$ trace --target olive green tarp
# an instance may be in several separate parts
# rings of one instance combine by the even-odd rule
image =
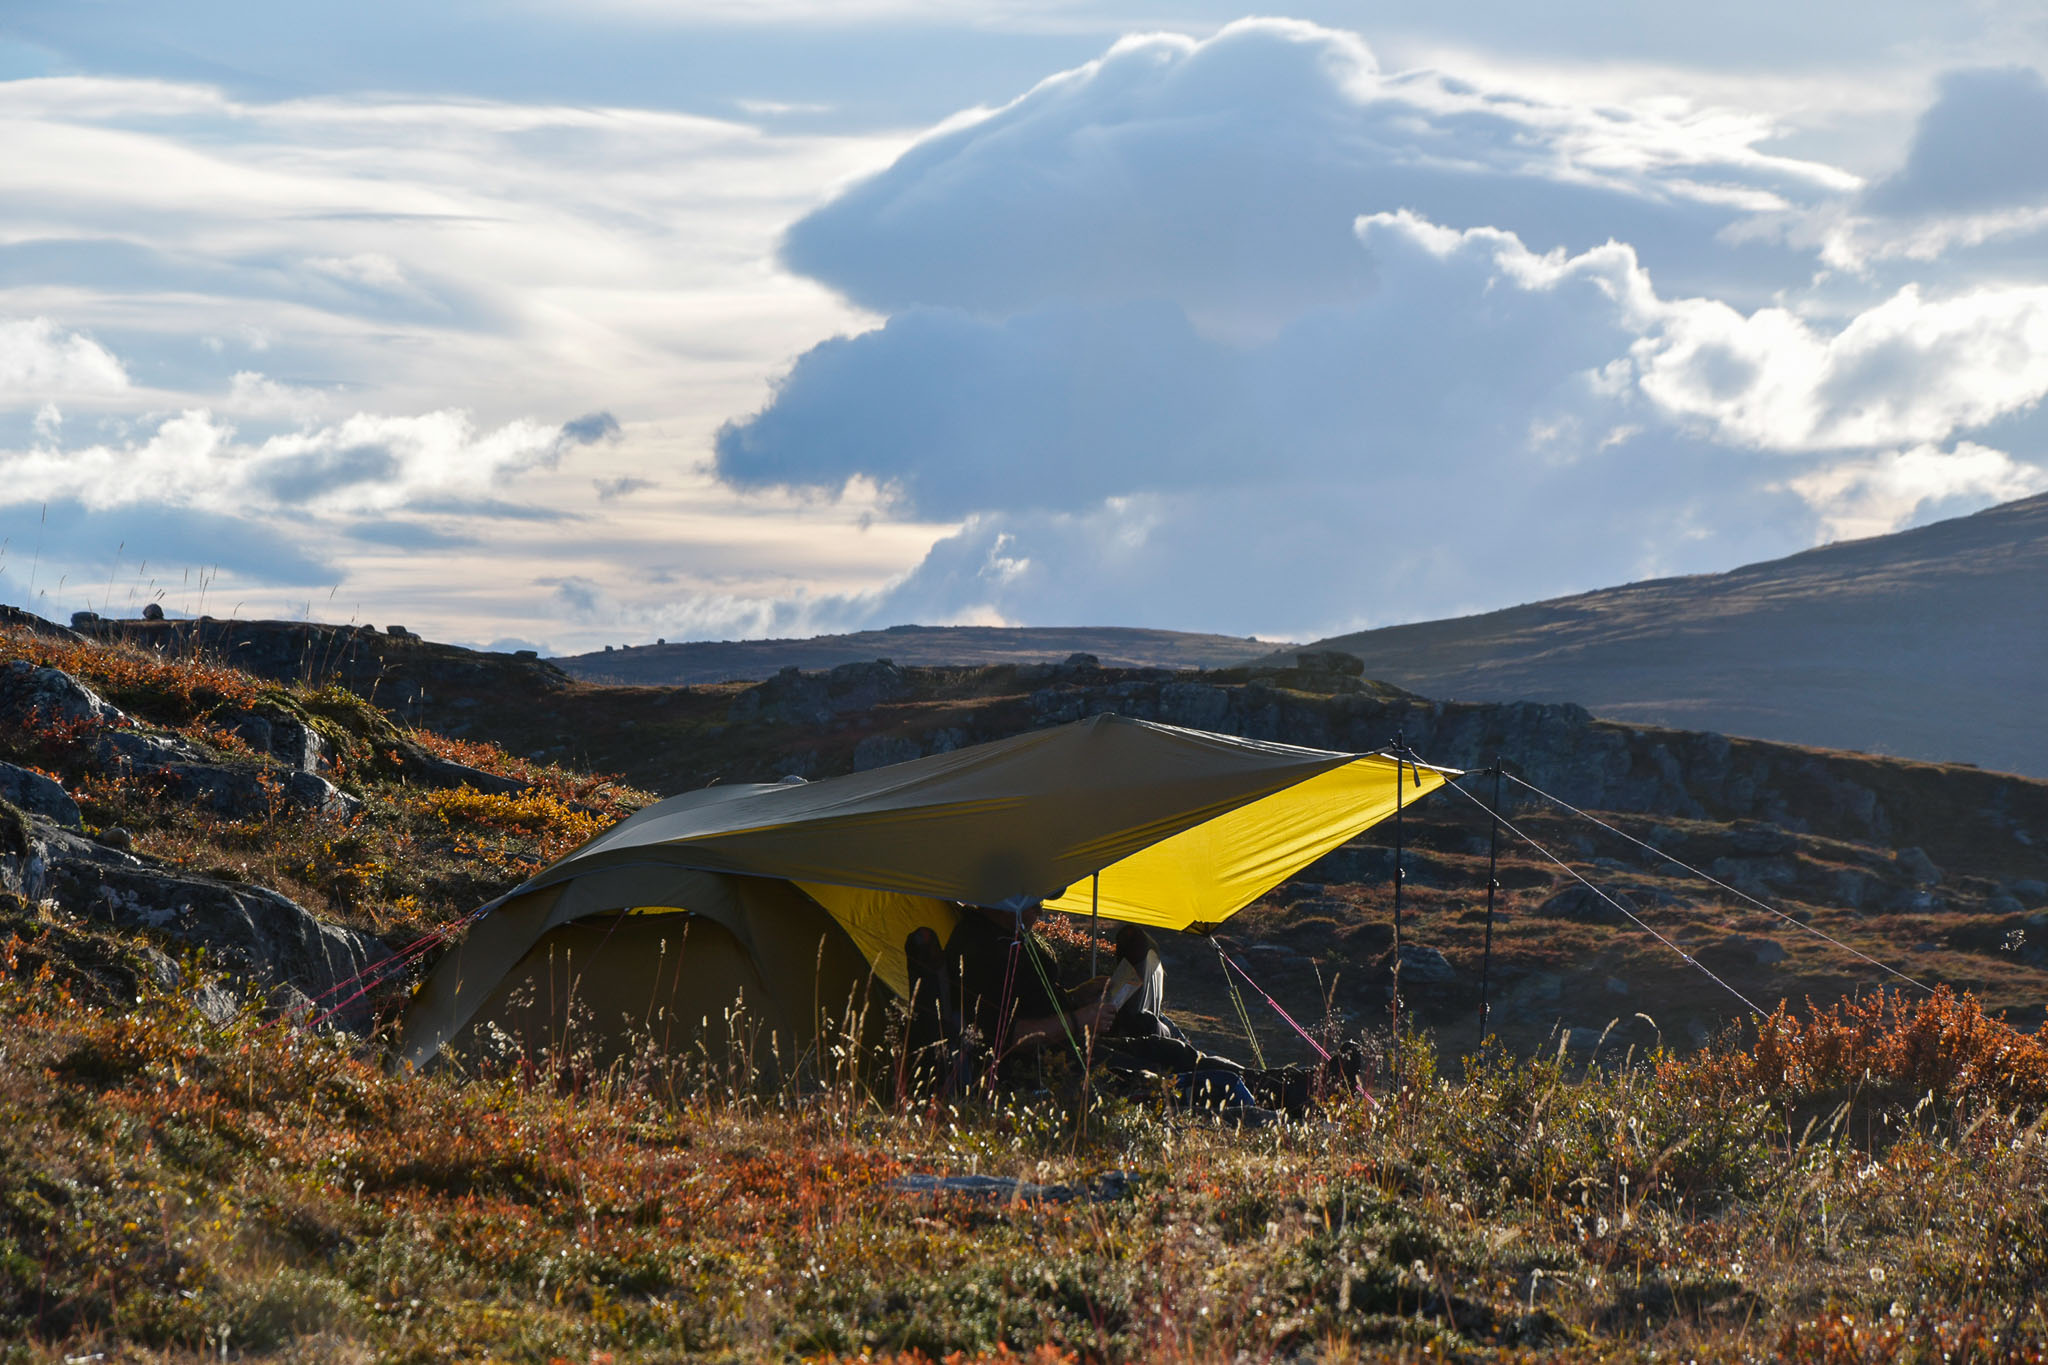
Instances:
[[[715,1022],[741,1000],[776,1032],[771,1050],[788,1059],[816,1042],[818,1020],[836,1016],[874,977],[901,994],[907,985],[903,940],[922,924],[947,937],[957,917],[953,901],[1010,909],[1044,897],[1050,907],[1176,930],[1218,923],[1312,861],[1441,784],[1451,771],[1392,758],[1296,747],[1104,715],[870,771],[811,783],[717,786],[664,800],[622,821],[507,895],[434,968],[410,1004],[403,1023],[399,1060],[421,1065],[479,1018],[535,1030],[523,999],[574,984],[597,1030],[653,1017]],[[710,921],[749,970],[682,971],[666,995],[642,962],[603,969],[606,953],[645,959],[649,933],[685,952],[680,915]],[[672,921],[678,932],[619,927],[652,915]]]

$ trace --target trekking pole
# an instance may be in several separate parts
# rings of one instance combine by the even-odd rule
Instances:
[[[1494,782],[1492,802],[1490,810],[1489,864],[1481,987],[1479,1042],[1483,1049],[1487,1037],[1490,1018],[1489,988],[1491,951],[1497,892],[1500,886],[1497,875],[1498,837],[1500,831],[1499,812],[1502,774],[1500,756],[1496,755],[1493,771]]]
[[[1089,976],[1092,980],[1097,974],[1099,943],[1099,902],[1100,874],[1098,870],[1091,878],[1090,958]]]
[[[1395,742],[1396,774],[1395,842],[1393,926],[1393,952],[1390,1005],[1390,1031],[1393,1055],[1393,1077],[1397,1093],[1401,1082],[1401,988],[1403,885],[1405,878],[1403,855],[1404,762],[1405,742],[1402,734],[1398,731]]]

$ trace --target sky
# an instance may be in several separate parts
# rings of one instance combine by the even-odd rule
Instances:
[[[615,643],[801,635],[914,622],[1145,626],[1302,640],[1679,573],[1711,572],[2048,490],[2048,11],[2033,3],[1459,3],[1299,4],[1283,16],[1159,0],[601,0],[351,4],[10,0],[0,20],[0,600],[61,617],[76,609],[373,622],[467,644],[573,653]]]

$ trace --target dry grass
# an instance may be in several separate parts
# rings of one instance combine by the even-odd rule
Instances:
[[[1921,1037],[1967,1035],[1969,1058],[1936,1074],[1931,1100],[1885,1107],[1869,1141],[1859,1125],[1792,1127],[1799,1107],[1855,1062],[1832,1029],[1597,1072],[1563,1059],[1474,1058],[1460,1082],[1439,1081],[1417,1048],[1400,1093],[1340,1103],[1318,1124],[1239,1134],[1128,1099],[1103,1100],[1083,1124],[1054,1097],[902,1110],[851,1087],[730,1099],[722,1086],[662,1102],[621,1071],[604,1084],[572,1083],[540,1057],[472,1077],[387,1075],[374,1048],[263,1023],[254,1010],[216,1028],[176,995],[143,985],[140,1005],[89,1004],[50,947],[77,927],[23,919],[0,937],[0,1330],[19,1360],[138,1350],[180,1355],[354,1352],[379,1358],[690,1359],[1345,1359],[1359,1354],[1751,1357],[1776,1351],[1805,1360],[2038,1359],[2048,1328],[2035,1299],[2048,1270],[2048,1156],[2038,1100],[1993,1104],[1978,1078],[2041,1045],[1950,1001],[1894,1009],[1855,1037],[1873,1077],[1920,1084]],[[891,1190],[906,1171],[975,1172],[1082,1183],[1109,1168],[1128,1173],[1132,1194],[1103,1203],[995,1203]],[[1775,1067],[1794,1081],[1765,1097],[1753,1080]]]

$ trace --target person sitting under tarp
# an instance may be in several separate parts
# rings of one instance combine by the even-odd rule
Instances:
[[[904,1049],[898,1081],[899,1090],[907,1095],[948,1095],[959,1089],[972,1067],[971,1050],[952,973],[948,971],[945,950],[935,930],[921,925],[906,938],[905,953],[910,989],[904,1035]]]
[[[1033,901],[1016,913],[962,904],[959,922],[944,949],[945,967],[954,974],[963,1019],[971,1025],[981,1044],[1002,1055],[1031,1050],[1100,1030],[1114,1014],[1103,998],[1103,981],[1092,982],[1068,992],[1056,985],[1057,969],[1049,949],[1032,930],[1044,911],[1041,902]]]
[[[1126,924],[1116,937],[1116,959],[1102,994],[1116,1012],[1107,1032],[1113,1036],[1136,1038],[1165,1037],[1186,1041],[1186,1036],[1163,1012],[1165,969],[1152,939],[1140,925]]]

